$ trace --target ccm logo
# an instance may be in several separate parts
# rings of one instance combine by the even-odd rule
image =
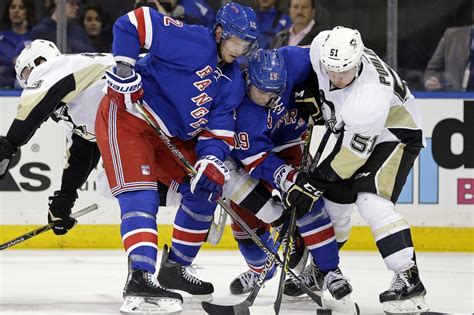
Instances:
[[[316,196],[320,196],[321,195],[321,191],[317,190],[315,187],[308,183],[307,183],[302,186],[309,192]]]

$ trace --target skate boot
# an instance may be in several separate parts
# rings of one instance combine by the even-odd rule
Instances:
[[[161,285],[169,289],[172,289],[184,291],[202,300],[212,300],[212,294],[214,290],[212,283],[203,281],[195,277],[189,273],[188,267],[172,261],[168,259],[168,255],[169,255],[167,246],[165,245],[163,250],[163,254],[160,269],[158,275],[158,280]]]
[[[325,275],[324,280],[324,288],[327,288],[328,290],[334,298],[334,299],[339,300],[343,298],[352,292],[352,286],[348,283],[348,279],[342,275],[342,273],[339,268],[337,268],[331,271],[330,271]]]
[[[288,264],[289,268],[294,270],[297,274],[302,272],[307,261],[309,252],[305,245],[304,241],[299,232],[297,227],[294,236],[292,239],[290,250],[290,256]]]
[[[245,272],[241,274],[232,281],[230,285],[230,290],[232,294],[237,295],[249,293],[253,288],[259,277],[259,273],[257,273],[249,269]],[[276,268],[274,267],[266,274],[265,281],[272,279],[275,274]]]
[[[310,265],[307,266],[299,276],[299,277],[303,282],[305,284],[313,291],[322,291],[324,280],[324,276],[314,263],[311,261]],[[294,297],[302,295],[304,292],[291,278],[285,281],[283,294],[289,296]]]
[[[180,294],[166,290],[165,288],[160,287],[154,275],[144,270],[130,269],[127,281],[123,291],[124,303],[120,309],[121,313],[126,314],[179,314],[182,310],[182,306],[183,300]]]
[[[424,299],[426,292],[425,288],[419,277],[418,267],[415,265],[407,270],[395,273],[390,288],[379,295],[379,300],[383,305],[385,313],[416,313],[428,311],[429,308]]]

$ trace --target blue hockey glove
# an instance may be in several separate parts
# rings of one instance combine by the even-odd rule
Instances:
[[[206,155],[199,159],[194,166],[198,173],[191,180],[191,192],[198,195],[202,196],[210,201],[216,201],[222,194],[224,183],[230,179],[230,172],[223,162],[213,155]]]

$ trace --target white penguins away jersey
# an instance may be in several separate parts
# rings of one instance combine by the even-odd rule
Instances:
[[[17,115],[8,133],[9,138],[18,146],[26,143],[40,125],[50,116],[56,121],[61,120],[76,134],[89,141],[95,141],[95,135],[94,128],[97,109],[104,94],[103,89],[106,84],[104,77],[104,71],[110,69],[116,64],[111,54],[94,54],[84,53],[71,55],[61,55],[38,66],[33,69],[28,80],[28,85],[23,91],[19,102]]]
[[[327,127],[331,128],[333,133],[343,138],[341,145],[336,145],[331,155],[333,159],[330,166],[336,174],[343,179],[351,177],[358,168],[364,165],[376,145],[383,142],[400,142],[407,145],[424,146],[425,142],[422,131],[420,115],[416,106],[415,99],[406,85],[391,68],[386,65],[372,50],[365,48],[358,77],[349,85],[342,89],[337,88],[332,85],[323,66],[319,61],[319,48],[316,54],[311,56],[313,68],[317,75],[323,116]],[[328,32],[320,32],[315,39],[320,47]]]

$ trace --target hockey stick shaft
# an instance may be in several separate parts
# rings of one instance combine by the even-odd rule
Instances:
[[[296,222],[296,210],[293,208],[291,213],[289,227],[286,237],[286,244],[283,255],[283,263],[278,286],[277,296],[274,303],[274,310],[276,315],[278,315],[280,311],[285,280],[286,278],[286,274],[288,269],[288,265],[290,254],[290,250],[292,238],[295,230]]]
[[[157,134],[173,155],[177,161],[181,163],[191,177],[197,174],[197,172],[191,164],[186,159],[182,154],[171,142],[167,135],[163,132],[149,115],[143,108],[141,104],[135,102],[134,107],[141,115],[144,119]],[[267,245],[263,243],[257,235],[238,215],[231,207],[224,202],[222,198],[220,198],[216,201],[229,215],[252,239],[266,254],[275,256],[278,265],[282,266],[283,263],[278,254],[273,252]],[[321,298],[310,290],[296,275],[293,271],[289,270],[290,274],[301,287],[304,292],[314,300],[317,304],[321,306]]]
[[[51,229],[54,225],[53,223],[49,223],[47,224],[42,226],[34,230],[24,234],[14,239],[0,245],[0,251],[18,244],[29,239],[45,232]],[[72,214],[71,213],[71,217],[75,219],[99,208],[97,204],[91,204],[93,205],[87,207]]]
[[[326,145],[330,137],[331,133],[332,133],[330,128],[326,128],[326,130],[321,141],[316,153],[309,167],[308,166],[308,171],[310,174],[314,172],[318,165],[320,159],[324,151]]]

